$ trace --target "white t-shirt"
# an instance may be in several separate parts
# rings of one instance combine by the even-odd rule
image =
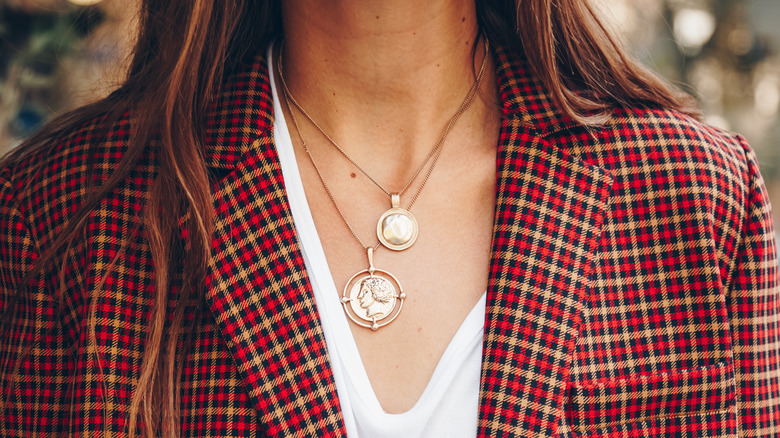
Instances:
[[[268,48],[269,73],[273,94],[275,119],[274,136],[295,227],[299,237],[302,253],[312,286],[324,334],[347,432],[349,438],[420,437],[474,437],[477,430],[479,387],[486,299],[484,294],[466,318],[446,349],[421,397],[409,411],[399,414],[389,414],[384,412],[371,386],[341,303],[307,202],[290,136],[276,91],[272,61],[272,45]]]

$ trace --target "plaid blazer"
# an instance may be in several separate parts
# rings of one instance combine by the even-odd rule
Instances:
[[[496,163],[497,190],[480,391],[478,436],[566,437],[773,436],[780,434],[780,344],[778,270],[770,205],[754,151],[738,136],[705,126],[678,112],[619,108],[605,125],[591,133],[559,113],[550,97],[520,60],[497,48],[498,82],[504,112]],[[260,58],[232,77],[208,118],[206,162],[216,177],[213,190],[216,225],[204,312],[190,317],[199,319],[194,345],[184,362],[181,396],[183,437],[344,436],[343,420],[319,320],[292,219],[272,135],[273,114],[265,60]],[[65,263],[33,280],[31,298],[16,316],[14,328],[0,336],[4,364],[19,366],[17,378],[3,377],[2,436],[102,435],[121,435],[145,340],[145,325],[154,293],[152,261],[144,233],[133,233],[156,169],[153,147],[140,165],[90,212],[81,242],[65,255]],[[75,128],[66,139],[0,172],[0,276],[5,304],[11,291],[87,195],[89,165],[95,166],[97,183],[106,179],[125,150],[131,121],[124,118],[111,126],[106,136],[98,135],[102,119]],[[90,346],[87,323],[91,305],[96,313],[95,346]],[[56,296],[60,271],[70,293]],[[29,356],[17,362],[20,343],[32,347]]]

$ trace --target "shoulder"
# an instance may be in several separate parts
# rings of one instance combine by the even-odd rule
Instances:
[[[2,193],[2,213],[5,218],[10,212],[22,219],[25,227],[34,230],[37,244],[45,248],[93,191],[110,178],[127,149],[130,137],[130,116],[126,113],[112,120],[104,115],[98,115],[76,124],[64,125],[58,134],[31,147],[24,145],[22,150],[13,152],[3,160],[3,166],[0,170],[0,189]]]
[[[625,182],[641,180],[651,183],[657,178],[665,176],[669,178],[664,186],[672,186],[693,179],[690,183],[703,184],[715,188],[735,190],[744,189],[748,179],[750,162],[755,160],[755,153],[742,136],[703,123],[690,116],[673,110],[628,108],[619,108],[614,111],[607,123],[595,128],[571,124],[544,136],[546,140],[586,161],[606,169],[613,173],[617,180]]]
[[[158,140],[153,134],[149,141],[131,145],[131,133],[137,128],[133,111],[128,109],[115,116],[100,115],[72,117],[76,122],[61,121],[56,125],[58,135],[53,135],[42,145],[26,150],[0,162],[0,181],[6,202],[23,215],[40,236],[43,244],[52,239],[67,220],[95,190],[108,183],[112,188],[98,201],[104,205],[102,211],[110,211],[115,215],[131,214],[131,210],[140,210],[157,173]],[[265,60],[260,55],[234,68],[206,110],[200,126],[203,144],[202,152],[207,168],[229,169],[261,133],[267,132],[273,124],[271,93]],[[97,215],[96,206],[91,206]],[[111,102],[103,107],[110,108]]]
[[[723,171],[739,172],[744,169],[747,162],[747,156],[752,150],[742,136],[706,124],[688,115],[672,110],[621,108],[615,110],[611,118],[602,129],[603,138],[620,151],[620,146],[643,145],[645,151],[668,156],[673,161],[674,157],[701,159],[701,161],[714,160],[720,165],[724,166]]]
[[[733,264],[735,251],[740,244],[745,222],[758,198],[763,208],[769,211],[769,203],[755,152],[742,136],[707,125],[689,116],[672,110],[654,109],[620,108],[615,110],[608,122],[597,128],[573,126],[551,133],[545,137],[549,142],[589,163],[610,171],[614,181],[609,222],[613,228],[623,230],[630,228],[633,234],[651,233],[651,241],[683,242],[692,251],[697,247],[718,259],[723,276],[727,276]]]

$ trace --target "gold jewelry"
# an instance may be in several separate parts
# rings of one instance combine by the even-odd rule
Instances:
[[[385,194],[390,197],[392,207],[381,215],[377,223],[377,237],[380,243],[387,248],[396,251],[401,251],[413,246],[419,233],[419,227],[415,217],[410,211],[430,176],[440,156],[445,140],[456,122],[470,105],[479,89],[486,68],[489,45],[487,39],[484,39],[484,54],[480,69],[475,81],[458,109],[448,123],[442,135],[421,164],[400,191],[393,193],[386,189],[343,150],[302,107],[291,93],[284,78],[282,57],[283,43],[280,47],[279,62],[279,75],[285,96],[336,149],[344,157]],[[425,175],[423,180],[408,206],[404,209],[400,205],[400,197],[410,186],[432,158],[433,161]],[[357,238],[356,234],[350,227],[350,231]],[[294,124],[297,130],[298,126],[293,117]],[[324,184],[324,179],[320,178]],[[346,222],[342,214],[342,219]]]
[[[409,211],[421,192],[440,156],[446,138],[457,120],[470,105],[480,86],[486,66],[489,46],[485,39],[485,52],[479,72],[475,81],[455,114],[449,121],[442,136],[423,162],[399,193],[391,193],[383,187],[339,147],[335,142],[308,114],[292,96],[283,75],[282,47],[280,47],[278,66],[286,106],[301,143],[317,174],[330,200],[354,238],[366,252],[368,260],[368,268],[355,273],[347,283],[344,289],[341,300],[347,315],[356,325],[376,330],[392,322],[400,314],[406,296],[400,283],[391,273],[374,267],[373,254],[381,244],[391,250],[400,251],[406,249],[414,243],[418,234],[417,221]],[[391,198],[391,208],[381,215],[377,225],[377,235],[379,242],[373,246],[365,245],[346,218],[331,192],[303,137],[294,113],[290,105],[291,101],[298,110],[328,139],[333,146],[372,182]],[[406,209],[400,207],[400,197],[416,178],[431,159],[433,160],[412,200]]]

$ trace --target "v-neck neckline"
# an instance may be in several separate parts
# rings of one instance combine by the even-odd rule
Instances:
[[[273,63],[269,61],[269,75],[275,115],[274,136],[293,218],[299,238],[302,252],[320,314],[326,311],[329,327],[325,328],[326,346],[340,340],[337,349],[345,372],[353,384],[358,388],[356,392],[366,406],[383,421],[397,422],[416,415],[439,382],[445,377],[449,363],[463,350],[477,342],[481,347],[484,327],[486,304],[485,292],[462,322],[440,358],[425,388],[413,407],[402,413],[392,414],[384,411],[373,389],[343,308],[338,298],[338,294],[307,200],[291,139],[277,93]],[[338,387],[344,387],[347,378],[334,368],[334,375]],[[267,59],[273,61],[272,48],[269,48]]]

